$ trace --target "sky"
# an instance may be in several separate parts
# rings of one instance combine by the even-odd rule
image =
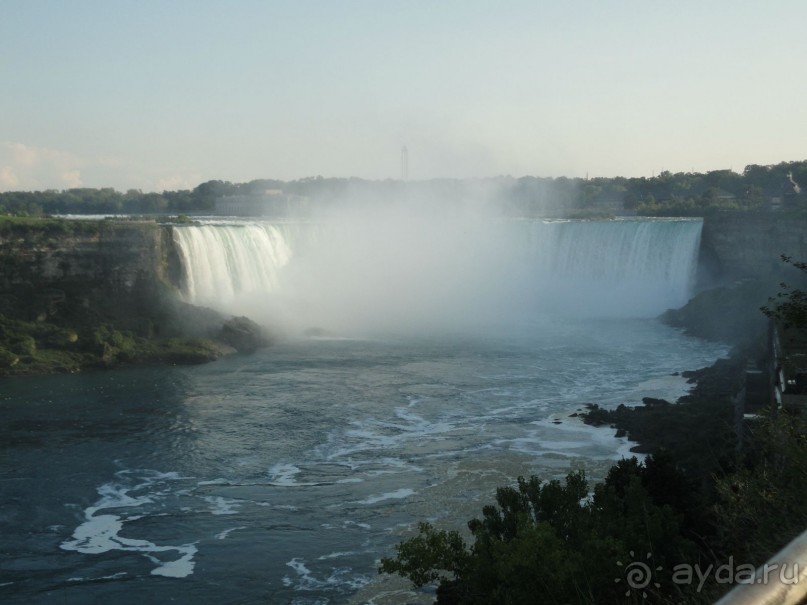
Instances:
[[[493,177],[498,175],[556,177],[653,176],[661,171],[696,172],[807,159],[807,3],[802,0],[678,0],[671,2],[640,0],[288,0],[0,0],[0,191],[103,187],[156,191],[191,188],[210,179],[244,182],[260,178],[290,180],[312,176],[382,179],[401,177],[401,147],[408,147],[409,179]]]

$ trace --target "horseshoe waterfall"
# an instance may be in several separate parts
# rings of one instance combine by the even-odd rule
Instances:
[[[270,347],[201,365],[146,367],[5,381],[0,438],[9,463],[0,500],[6,522],[0,543],[9,563],[0,569],[0,601],[31,604],[105,602],[137,605],[145,600],[183,604],[214,602],[321,604],[382,603],[393,605],[434,602],[434,594],[414,590],[406,581],[377,573],[378,564],[425,519],[443,528],[461,528],[518,476],[562,479],[575,468],[597,481],[634,445],[608,428],[585,425],[578,415],[590,401],[606,408],[640,404],[643,397],[674,399],[688,388],[679,372],[713,363],[726,347],[694,339],[653,319],[662,311],[685,302],[692,288],[701,231],[700,220],[527,221],[446,215],[425,217],[367,211],[334,219],[292,223],[217,218],[171,227],[184,300],[268,325],[278,337]]]
[[[596,221],[410,221],[394,226],[380,221],[332,224],[213,223],[175,228],[175,237],[183,268],[182,292],[189,302],[259,315],[264,321],[267,308],[285,317],[343,328],[348,315],[362,315],[371,325],[380,326],[379,315],[387,314],[392,325],[433,327],[443,322],[459,324],[464,316],[471,325],[543,312],[590,317],[647,317],[685,303],[693,285],[702,223],[699,219]]]

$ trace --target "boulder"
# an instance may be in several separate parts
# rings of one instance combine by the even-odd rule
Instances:
[[[222,327],[218,339],[240,352],[253,352],[260,348],[266,347],[271,344],[271,339],[267,329],[246,317],[234,317],[226,321]]]

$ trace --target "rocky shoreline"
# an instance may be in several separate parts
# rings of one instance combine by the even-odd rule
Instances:
[[[738,447],[738,438],[735,399],[744,386],[746,368],[750,365],[763,367],[765,354],[764,338],[767,320],[760,309],[774,290],[768,280],[746,280],[704,291],[695,296],[683,307],[665,312],[658,319],[695,337],[723,342],[733,347],[727,358],[719,359],[711,366],[681,373],[693,387],[674,403],[661,399],[645,397],[641,406],[620,405],[614,409],[605,409],[594,403],[588,405],[580,415],[585,423],[594,426],[607,426],[616,430],[616,437],[626,437],[637,444],[630,451],[639,454],[668,454],[689,474],[707,483],[718,469],[729,467]]]

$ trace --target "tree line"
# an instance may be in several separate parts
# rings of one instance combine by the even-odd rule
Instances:
[[[525,176],[519,178],[504,176],[482,179],[434,179],[425,181],[367,180],[356,178],[326,178],[318,176],[289,181],[260,179],[241,184],[218,180],[207,181],[190,190],[148,192],[132,189],[122,193],[112,188],[80,188],[26,192],[16,191],[0,193],[0,213],[33,216],[47,214],[135,214],[204,213],[237,198],[260,201],[278,195],[309,200],[316,204],[325,204],[358,198],[381,200],[417,198],[445,202],[483,199],[516,216],[555,216],[575,211],[590,212],[604,211],[615,213],[628,211],[643,215],[703,216],[723,210],[769,210],[773,200],[781,198],[790,209],[807,206],[807,197],[798,188],[802,183],[807,190],[807,160],[767,165],[749,165],[740,173],[729,170],[715,170],[704,173],[664,171],[653,177],[574,178]]]

